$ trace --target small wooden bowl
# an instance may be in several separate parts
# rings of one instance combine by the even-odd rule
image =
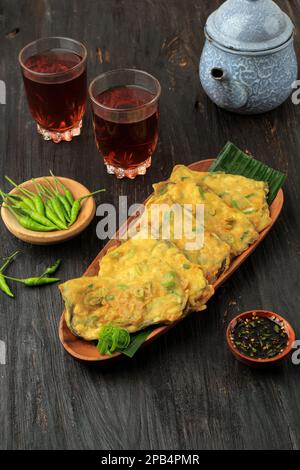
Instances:
[[[276,313],[271,311],[259,310],[252,310],[241,314],[232,319],[227,328],[226,337],[229,348],[233,355],[240,361],[246,364],[251,366],[258,367],[275,364],[279,362],[287,356],[291,351],[293,344],[295,340],[295,333],[291,325],[282,317]],[[234,344],[231,338],[231,334],[237,323],[239,319],[244,319],[253,317],[252,316],[254,312],[258,317],[268,318],[274,321],[278,321],[278,323],[283,325],[287,334],[288,338],[288,342],[286,347],[283,352],[271,358],[267,359],[259,359],[250,357],[241,353]]]
[[[85,199],[82,203],[81,210],[77,220],[69,229],[52,232],[37,232],[25,229],[18,222],[8,209],[1,207],[1,217],[6,227],[11,233],[22,241],[36,245],[48,245],[57,244],[73,238],[81,233],[91,222],[95,214],[96,206],[94,198],[92,197]],[[90,192],[85,186],[71,179],[60,177],[59,178],[62,182],[72,193],[75,199],[85,195]],[[21,184],[20,186],[36,193],[33,182],[30,180]],[[37,183],[44,183],[44,177],[36,178]],[[19,190],[15,188],[9,194],[18,194]],[[52,185],[54,183],[54,178],[46,176]]]

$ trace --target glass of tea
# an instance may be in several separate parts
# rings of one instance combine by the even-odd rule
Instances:
[[[29,107],[32,115],[37,124],[38,131],[45,140],[51,140],[57,143],[61,141],[71,141],[74,136],[81,135],[82,120],[86,107],[87,85],[86,71],[87,51],[84,45],[77,41],[71,39],[58,37],[41,38],[29,44],[20,51],[19,58]]]
[[[132,179],[139,175],[143,175],[151,164],[151,159],[157,145],[158,135],[159,100],[161,89],[159,81],[151,75],[143,71],[132,69],[121,69],[102,74],[91,82],[89,89],[89,93],[92,105],[94,133],[97,147],[103,158],[109,174],[114,174],[119,178],[127,177]]]

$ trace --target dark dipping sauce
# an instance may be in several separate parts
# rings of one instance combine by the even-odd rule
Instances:
[[[231,340],[240,353],[246,356],[256,359],[270,359],[278,355],[284,351],[288,343],[288,336],[283,325],[274,316],[274,320],[269,318],[259,316],[254,313],[253,312],[252,317],[238,319],[236,326],[233,329],[231,333]]]

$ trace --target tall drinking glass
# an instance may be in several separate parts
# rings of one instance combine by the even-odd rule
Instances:
[[[28,103],[32,115],[37,124],[38,131],[45,140],[51,140],[57,143],[61,141],[71,141],[74,136],[81,135],[82,120],[86,107],[87,86],[86,69],[87,52],[85,46],[79,42],[71,39],[59,37],[41,38],[29,44],[21,50],[19,57]]]
[[[93,80],[89,88],[89,93],[92,105],[94,133],[97,147],[103,158],[109,174],[114,174],[119,178],[127,177],[132,179],[139,175],[143,175],[151,164],[151,159],[157,145],[158,137],[159,98],[161,93],[161,88],[158,80],[151,75],[143,71],[132,69],[121,69],[102,74]]]

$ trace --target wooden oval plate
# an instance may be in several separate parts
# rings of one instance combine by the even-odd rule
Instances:
[[[93,196],[83,201],[80,213],[76,222],[67,230],[60,230],[52,232],[37,232],[25,229],[18,222],[14,216],[10,213],[8,209],[1,207],[1,217],[7,229],[15,236],[25,242],[36,245],[48,245],[57,244],[68,240],[80,234],[91,222],[95,215],[96,205]],[[72,193],[75,199],[90,193],[86,187],[74,180],[62,177],[58,177],[62,182]],[[33,183],[30,179],[19,186],[31,191],[36,192]],[[35,178],[37,183],[44,183],[44,177]],[[54,184],[54,178],[47,176],[47,181],[48,179],[53,186]],[[10,194],[18,194],[19,190],[15,188],[11,192]]]
[[[105,361],[115,359],[123,356],[119,353],[114,353],[112,356],[100,355],[94,343],[86,341],[74,335],[69,329],[66,324],[63,311],[60,322],[59,329],[59,336],[65,350],[76,359],[87,361]],[[284,200],[283,192],[281,189],[270,207],[270,213],[272,221],[270,225],[260,233],[258,240],[254,243],[244,252],[232,261],[229,268],[224,274],[220,276],[214,284],[215,289],[227,280],[234,272],[238,268],[263,240],[274,224],[279,216],[282,209]],[[86,276],[94,276],[98,274],[99,268],[99,262],[110,248],[119,244],[118,240],[110,240],[93,261],[84,274]],[[157,327],[149,336],[143,346],[144,347],[168,331],[183,320],[179,320],[171,325]],[[189,166],[192,170],[206,172],[215,159],[208,159],[193,163]],[[131,222],[139,216],[129,217],[128,222]],[[123,232],[124,226],[119,229],[118,233]]]

